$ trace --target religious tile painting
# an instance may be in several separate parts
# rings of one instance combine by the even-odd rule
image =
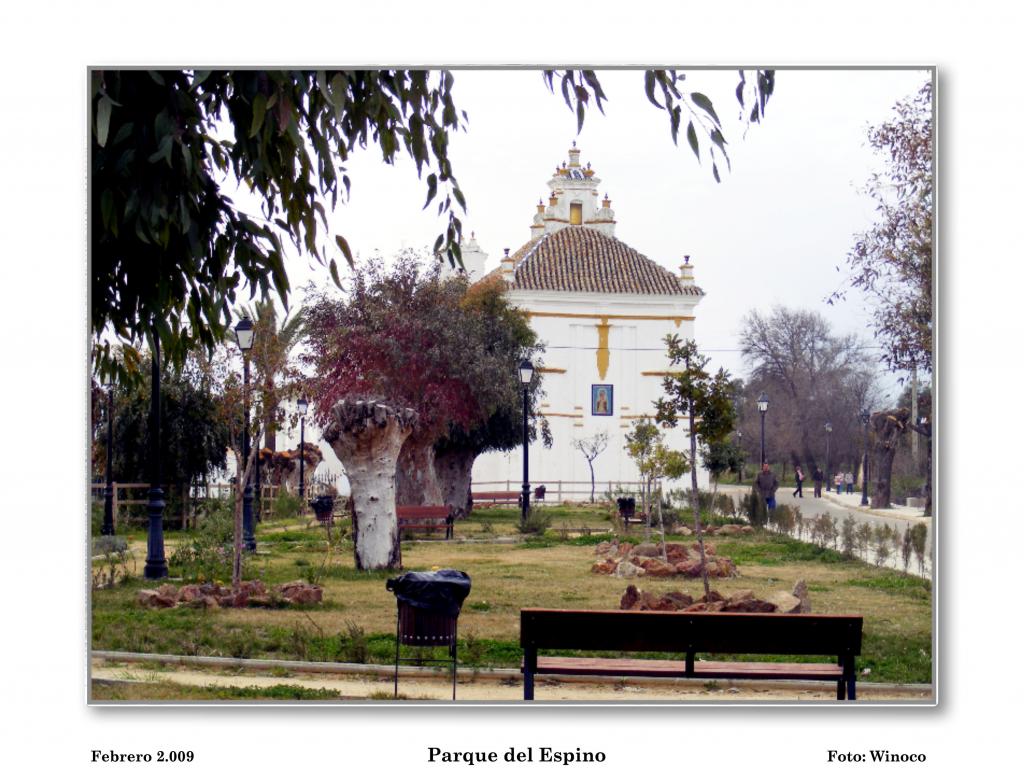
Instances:
[[[614,386],[610,384],[594,384],[592,387],[592,408],[591,413],[595,416],[611,416],[613,413],[613,392]]]

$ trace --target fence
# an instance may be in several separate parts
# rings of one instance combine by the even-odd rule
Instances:
[[[531,491],[542,485],[546,487],[544,503],[559,503],[573,501],[590,501],[591,484],[589,480],[579,481],[557,480],[530,480]],[[642,482],[635,480],[629,481],[606,481],[594,482],[594,500],[600,500],[603,496],[614,497],[617,492],[632,492],[638,496]],[[472,489],[482,492],[508,491],[512,492],[521,490],[522,482],[518,480],[501,480],[499,481],[472,481]]]

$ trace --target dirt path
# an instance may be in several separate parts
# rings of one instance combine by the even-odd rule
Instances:
[[[558,681],[540,678],[535,699],[539,701],[797,701],[831,701],[835,699],[834,686],[799,684],[785,686],[722,682],[719,687],[707,688],[703,682],[630,685],[619,681],[603,683]],[[393,692],[393,679],[388,676],[345,676],[296,674],[291,676],[225,673],[224,671],[180,668],[155,670],[147,667],[97,664],[92,667],[92,678],[102,680],[143,683],[168,682],[199,686],[269,687],[276,685],[291,685],[314,689],[328,689],[340,692],[343,698],[362,699],[389,697]],[[471,672],[464,676],[460,674],[457,691],[459,701],[502,701],[517,702],[522,700],[522,683],[518,680],[474,679]],[[409,677],[400,679],[400,694],[411,699],[449,700],[451,695],[450,679]],[[927,701],[931,699],[930,688],[900,687],[863,687],[858,694],[859,700]]]

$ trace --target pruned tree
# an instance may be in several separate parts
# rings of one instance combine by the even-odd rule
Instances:
[[[201,345],[210,353],[230,328],[230,310],[243,288],[267,301],[275,294],[287,310],[290,288],[283,245],[286,240],[321,264],[338,283],[337,255],[353,265],[353,253],[343,233],[328,237],[327,210],[348,198],[353,184],[345,165],[355,152],[375,144],[385,164],[408,154],[425,185],[427,206],[435,200],[444,223],[432,251],[454,265],[460,262],[461,222],[455,211],[466,206],[448,151],[452,135],[464,128],[468,117],[454,100],[455,76],[448,70],[95,70],[91,71],[91,328],[100,345],[95,362],[96,370],[124,378],[138,375],[131,356],[115,357],[118,342],[135,348],[149,335],[157,334],[168,362],[180,364],[189,350]],[[703,93],[683,87],[686,75],[678,70],[649,70],[642,74],[648,99],[668,116],[673,142],[682,131],[694,154],[710,158],[712,175],[720,179],[718,163],[727,160],[725,131],[712,103]],[[603,110],[605,95],[594,70],[547,70],[542,77],[553,92],[557,82],[581,129],[588,105]],[[747,124],[759,122],[774,88],[773,70],[740,71],[736,94]],[[262,202],[261,218],[248,214],[223,192],[240,183]]]
[[[870,176],[864,191],[875,203],[877,222],[859,237],[846,258],[850,286],[839,289],[828,299],[829,303],[844,299],[851,287],[866,295],[873,307],[873,325],[876,338],[883,348],[882,361],[894,372],[908,373],[917,368],[931,373],[933,346],[933,214],[934,210],[932,96],[932,84],[929,80],[912,97],[899,101],[894,108],[895,115],[891,120],[868,130],[869,145],[885,159],[885,169]]]
[[[467,368],[463,374],[472,378],[467,381],[479,406],[480,419],[468,429],[453,422],[433,446],[435,474],[443,503],[451,507],[457,519],[469,513],[472,467],[478,455],[490,451],[509,451],[523,444],[522,386],[517,375],[518,364],[524,359],[539,361],[543,348],[524,313],[509,303],[504,282],[497,278],[481,281],[467,287],[460,303],[460,332],[464,340],[473,340],[472,347],[479,359],[473,369]],[[551,447],[552,439],[546,420],[538,415],[537,405],[543,394],[542,373],[536,372],[527,394],[530,421],[528,430],[531,440],[539,436],[547,447]]]
[[[351,289],[343,300],[315,291],[307,308],[308,346],[302,358],[313,370],[308,385],[317,418],[322,424],[339,399],[372,399],[400,409],[413,409],[418,416],[414,430],[401,448],[396,476],[397,498],[401,505],[440,505],[442,500],[434,466],[433,445],[453,424],[468,430],[482,420],[481,391],[473,386],[484,382],[491,370],[480,336],[464,334],[463,325],[469,322],[459,306],[466,289],[465,279],[441,279],[436,264],[424,270],[422,257],[407,251],[389,269],[377,260],[361,267],[353,276]]]
[[[664,338],[671,367],[684,367],[663,378],[664,397],[660,397],[655,403],[658,421],[667,427],[676,427],[684,415],[687,421],[690,449],[688,458],[691,475],[691,496],[694,521],[701,561],[701,572],[706,596],[711,595],[707,574],[696,467],[698,440],[706,444],[723,441],[733,429],[735,414],[733,389],[729,374],[722,368],[712,377],[705,369],[710,359],[699,352],[695,341],[684,341],[674,334]]]
[[[577,450],[582,453],[588,463],[591,479],[591,485],[590,502],[594,503],[595,497],[595,486],[594,461],[608,446],[609,438],[607,431],[602,431],[590,436],[572,440],[572,446]]]
[[[402,564],[400,536],[396,512],[395,468],[401,447],[415,428],[418,415],[412,410],[373,400],[340,399],[331,407],[323,435],[344,465],[350,484],[355,567],[361,570],[371,570],[400,568]]]

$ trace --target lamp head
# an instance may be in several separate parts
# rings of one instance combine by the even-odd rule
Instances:
[[[244,316],[236,325],[234,329],[237,343],[241,351],[248,352],[253,346],[255,334],[253,322],[246,316]]]

